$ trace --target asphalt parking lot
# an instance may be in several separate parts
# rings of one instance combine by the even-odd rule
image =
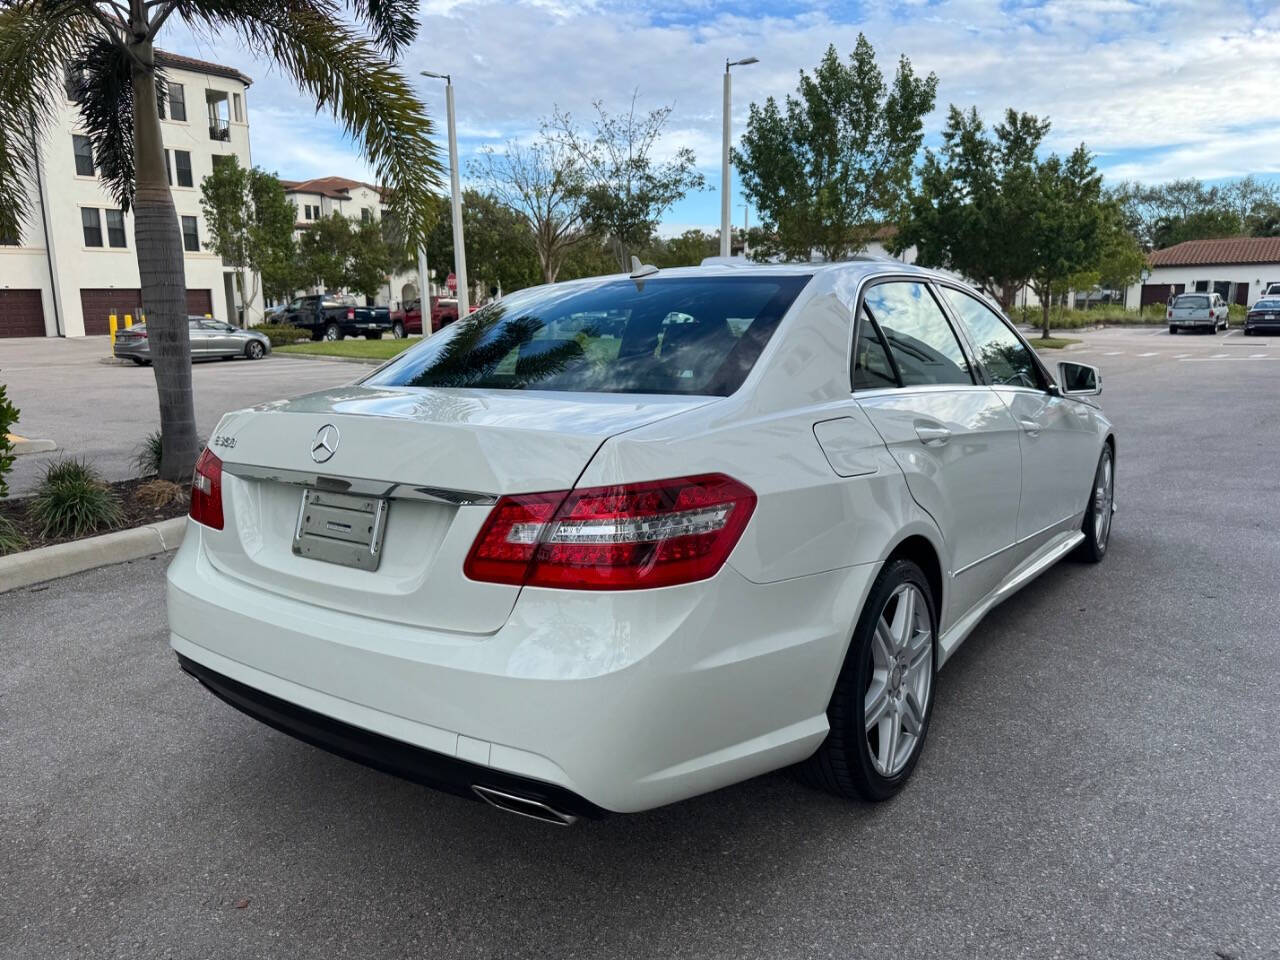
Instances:
[[[23,414],[13,431],[26,437],[52,439],[61,447],[56,454],[19,457],[9,479],[11,497],[33,492],[50,457],[64,455],[88,458],[110,481],[137,475],[132,461],[140,444],[159,424],[155,378],[151,369],[124,362],[108,361],[109,341],[104,337],[72,339],[32,338],[0,340],[0,381],[7,384],[8,396]],[[197,362],[192,368],[198,431],[207,438],[224,412],[256,403],[350,382],[370,371],[368,366],[314,360],[284,355],[273,355],[259,361],[238,360]]]
[[[658,811],[559,830],[404,783],[300,744],[235,713],[180,673],[166,643],[162,557],[0,596],[0,865],[0,956],[16,958],[786,957],[1179,958],[1280,958],[1280,499],[1276,497],[1280,338],[1170,337],[1162,330],[1089,333],[1065,355],[1103,366],[1104,405],[1119,429],[1117,513],[1110,554],[1100,567],[1062,563],[990,615],[941,673],[929,742],[910,787],[895,801],[875,807],[845,804],[774,774]],[[238,375],[224,363],[197,378]]]

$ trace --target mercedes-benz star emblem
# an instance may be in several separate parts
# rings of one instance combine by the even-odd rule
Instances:
[[[310,453],[313,460],[317,463],[327,462],[335,454],[340,438],[338,428],[332,424],[326,424],[319,429],[312,444]]]

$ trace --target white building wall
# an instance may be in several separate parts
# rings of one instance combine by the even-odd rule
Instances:
[[[23,247],[0,247],[0,287],[41,289],[47,335],[84,336],[85,330],[80,293],[82,289],[136,290],[140,286],[132,214],[125,213],[126,247],[114,249],[108,245],[105,210],[119,208],[97,176],[79,176],[76,171],[72,136],[81,131],[75,106],[69,101],[62,101],[39,146],[42,178],[48,206],[47,231],[38,206],[22,237]],[[238,122],[232,117],[229,142],[210,139],[205,97],[207,89],[239,94],[245,102],[246,85],[239,81],[166,65],[167,78],[184,86],[187,121],[162,120],[162,135],[174,175],[172,194],[178,216],[196,216],[202,246],[210,239],[200,206],[200,181],[212,171],[214,154],[237,156],[242,166],[250,166],[247,102]],[[236,304],[228,302],[227,278],[231,272],[214,253],[204,250],[184,253],[187,290],[210,290],[214,317],[234,322]],[[86,247],[81,217],[83,207],[98,208],[103,234],[103,247]],[[192,187],[178,186],[172,151],[181,150],[191,153]],[[261,294],[246,308],[246,321],[255,322],[262,314]],[[48,264],[53,263],[52,283]]]
[[[1152,269],[1147,285],[1185,285],[1185,292],[1194,292],[1197,282],[1206,282],[1208,291],[1213,292],[1215,282],[1228,282],[1234,284],[1247,284],[1249,288],[1248,303],[1252,304],[1270,282],[1280,282],[1280,263],[1268,264],[1248,264],[1197,266],[1157,267]],[[1135,306],[1139,301],[1143,284],[1137,283],[1128,288],[1128,303]]]

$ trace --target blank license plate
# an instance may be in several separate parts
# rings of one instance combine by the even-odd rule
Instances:
[[[294,554],[321,561],[372,571],[377,569],[380,562],[388,510],[388,501],[382,498],[335,493],[307,488],[302,494],[292,547]]]

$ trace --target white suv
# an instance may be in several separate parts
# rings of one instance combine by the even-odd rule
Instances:
[[[911,775],[929,727],[937,671],[990,610],[1070,552],[1096,562],[1106,553],[1113,509],[1114,435],[1096,400],[1101,381],[1093,367],[1060,362],[1056,378],[990,301],[947,277],[892,262],[860,261],[830,265],[706,266],[558,284],[511,294],[394,358],[358,384],[231,413],[222,419],[197,467],[188,533],[167,574],[171,643],[185,669],[236,708],[345,757],[550,822],[654,807],[795,764],[805,780],[845,796],[886,799]]]

